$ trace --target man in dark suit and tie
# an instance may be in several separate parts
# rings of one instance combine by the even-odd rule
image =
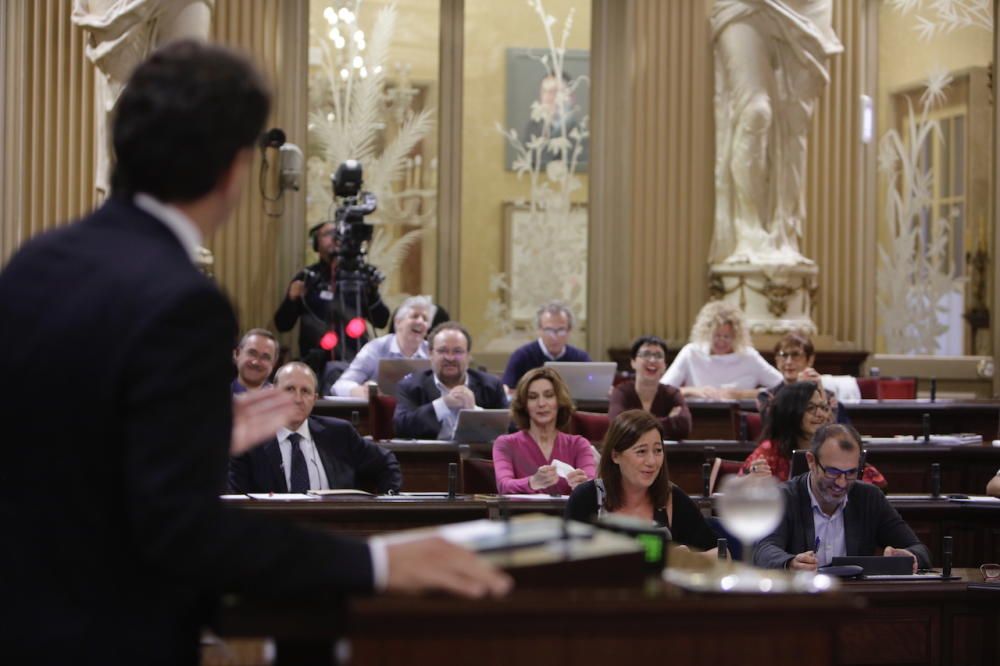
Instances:
[[[271,102],[267,86],[249,61],[221,47],[186,40],[169,43],[136,68],[117,104],[111,132],[115,156],[112,198],[83,220],[26,242],[0,275],[0,376],[17,383],[0,402],[4,436],[0,441],[0,520],[5,534],[0,554],[0,597],[8,606],[0,630],[3,658],[8,663],[197,664],[200,631],[222,591],[315,600],[377,589],[413,591],[435,588],[473,595],[504,591],[510,581],[468,552],[437,539],[399,545],[358,541],[310,531],[222,506],[218,496],[230,452],[269,437],[287,416],[291,403],[281,391],[257,391],[234,403],[230,393],[236,325],[232,308],[219,290],[191,261],[200,240],[221,226],[238,203]],[[46,399],[55,378],[78,389],[56,407]],[[66,354],[52,351],[84,351],[100,361],[67,363]]]
[[[880,489],[872,484],[857,481],[860,473],[861,440],[856,430],[849,425],[831,424],[819,428],[814,436],[811,450],[806,454],[810,472],[795,477],[782,485],[786,514],[777,529],[758,544],[754,552],[754,564],[763,568],[782,568],[814,571],[820,566],[829,565],[833,557],[874,555],[907,556],[913,559],[912,569],[930,568],[930,553],[890,504]]]
[[[499,379],[489,374],[469,369],[471,338],[467,330],[458,322],[445,322],[434,328],[429,335],[431,369],[405,378],[397,387],[397,403],[394,419],[395,434],[402,438],[449,440],[453,439],[459,411],[463,409],[502,409],[508,406],[506,394]]]
[[[372,484],[378,494],[397,493],[401,485],[401,469],[393,453],[362,439],[350,423],[339,419],[310,416],[316,400],[316,378],[311,368],[303,363],[294,362],[281,367],[275,377],[275,390],[287,393],[294,399],[294,412],[269,442],[231,460],[229,470],[230,491],[238,493],[285,492],[303,493],[309,490],[350,489]]]

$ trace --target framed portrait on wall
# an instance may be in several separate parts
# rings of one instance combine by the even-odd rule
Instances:
[[[517,131],[519,140],[527,145],[532,136],[543,136],[546,130],[545,123],[538,117],[533,118],[533,105],[548,109],[548,135],[552,137],[571,136],[575,127],[585,127],[589,116],[590,81],[589,74],[589,51],[581,49],[567,49],[564,56],[562,81],[557,81],[550,73],[551,54],[547,48],[508,48],[506,52],[506,127]],[[588,138],[581,139],[582,150],[577,160],[575,172],[586,172],[589,155]],[[505,148],[505,168],[512,171],[517,154],[517,149],[508,142]],[[543,169],[546,161],[559,158],[557,153],[546,150],[541,155]],[[561,89],[566,91],[565,102],[560,109],[556,107],[557,92]]]
[[[517,328],[533,328],[536,311],[541,304],[554,299],[564,301],[576,315],[581,331],[587,316],[588,215],[586,203],[573,204],[570,211],[549,212],[531,209],[529,205],[506,202],[504,206],[504,229],[505,269],[508,280],[509,315]]]

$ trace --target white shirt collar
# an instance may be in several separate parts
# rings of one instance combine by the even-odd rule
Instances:
[[[548,350],[543,342],[542,338],[538,338],[538,343],[540,348],[542,352],[545,357],[552,361],[556,361],[561,358],[565,355],[568,347],[568,345],[564,347],[561,353],[557,356],[553,356]]]
[[[294,432],[296,432],[302,436],[303,440],[312,441],[310,431],[308,425],[308,419],[305,419],[295,431],[293,431],[283,426],[278,429],[277,434],[277,440],[280,442],[287,440],[288,436]]]
[[[137,193],[133,200],[135,205],[151,215],[164,224],[176,237],[191,259],[194,264],[198,257],[198,249],[202,242],[202,235],[200,230],[187,216],[174,206],[164,203],[145,193]]]
[[[436,387],[437,387],[439,391],[443,396],[449,389],[439,379],[436,374],[432,372],[432,376]],[[469,373],[470,372],[466,371],[464,380],[463,385],[468,386],[469,384]]]

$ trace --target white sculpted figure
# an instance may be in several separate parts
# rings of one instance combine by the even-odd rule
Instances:
[[[96,65],[95,86],[97,157],[95,189],[103,196],[109,195],[110,149],[108,142],[109,130],[113,108],[132,70],[157,47],[171,40],[186,37],[208,39],[211,15],[215,0],[74,0],[72,22],[89,32],[85,55]]]
[[[805,214],[804,197],[807,134],[815,101],[829,80],[826,60],[843,49],[831,26],[832,0],[716,0],[711,17],[715,58],[716,163],[715,175],[716,193],[715,227],[710,260],[714,263],[792,264],[813,263],[800,254],[798,242]]]

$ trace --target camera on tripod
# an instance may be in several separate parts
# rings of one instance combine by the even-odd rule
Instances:
[[[364,221],[364,217],[375,211],[377,207],[377,200],[374,194],[362,191],[363,173],[362,165],[356,160],[347,160],[339,165],[332,179],[333,192],[335,196],[342,199],[342,203],[335,212],[337,250],[335,254],[339,260],[337,266],[338,280],[348,277],[361,279],[376,286],[383,278],[379,272],[365,261],[366,248],[365,244],[371,240],[375,228]]]

